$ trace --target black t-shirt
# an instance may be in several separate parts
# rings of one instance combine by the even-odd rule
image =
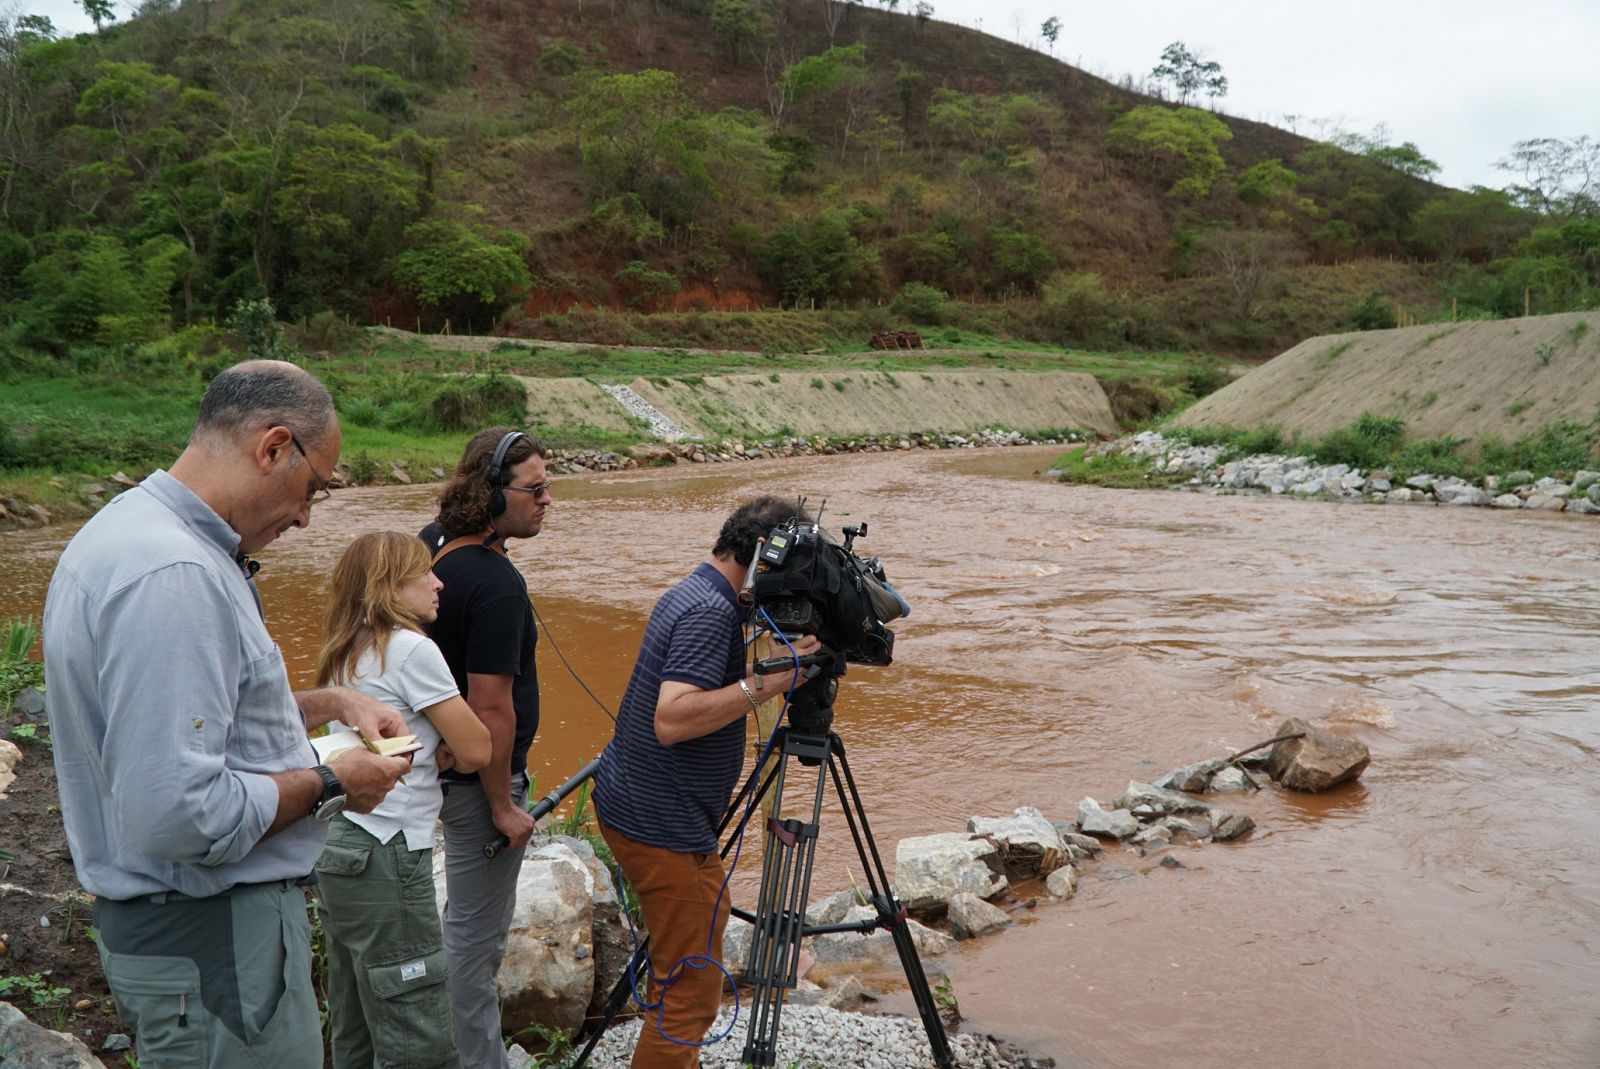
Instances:
[[[438,617],[425,631],[439,647],[462,694],[469,699],[468,674],[513,675],[512,696],[516,719],[511,773],[525,772],[527,752],[536,734],[540,712],[535,653],[538,636],[525,581],[518,569],[501,553],[480,545],[465,545],[437,561],[432,569],[442,584]],[[437,525],[431,525],[419,535],[433,553],[441,547]],[[460,782],[479,779],[476,773],[442,772],[441,779]]]

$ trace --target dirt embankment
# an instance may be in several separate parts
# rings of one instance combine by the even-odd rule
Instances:
[[[1590,422],[1600,407],[1600,313],[1587,312],[1494,321],[1426,325],[1393,330],[1318,336],[1303,342],[1185,411],[1172,422],[1174,427],[1229,426],[1252,428],[1274,426],[1285,432],[1317,437],[1355,421],[1364,412],[1404,420],[1407,438],[1456,437],[1475,445],[1491,438],[1510,442],[1558,421]]]
[[[987,370],[867,371],[836,369],[832,371],[634,379],[628,386],[683,430],[701,437],[838,436],[893,432],[962,432],[998,426],[1027,433],[1066,429],[1112,434],[1117,426],[1104,391],[1093,375],[1071,372],[1027,372]],[[599,385],[586,379],[519,378],[527,387],[530,425],[540,430],[588,427],[621,434],[631,430],[626,412]]]

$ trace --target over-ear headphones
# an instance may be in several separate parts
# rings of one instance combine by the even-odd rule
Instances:
[[[508,506],[502,490],[509,478],[502,478],[502,472],[508,452],[518,439],[526,439],[525,432],[513,430],[502,437],[493,454],[486,475],[486,480],[491,488],[488,504],[488,512],[491,519],[500,516]]]

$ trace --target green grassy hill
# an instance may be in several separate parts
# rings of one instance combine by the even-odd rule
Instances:
[[[1216,350],[1265,356],[1310,334],[1448,308],[1483,315],[1574,307],[1595,299],[1594,234],[1516,207],[1504,193],[1446,191],[1426,181],[1434,167],[1418,149],[1354,137],[1324,145],[1260,124],[1150,99],[1027,49],[933,19],[824,0],[775,5],[749,0],[148,0],[130,20],[69,41],[35,18],[0,18],[0,321],[0,345],[49,350],[148,343],[188,324],[223,320],[241,301],[269,297],[281,317],[311,325],[320,316],[415,328],[568,337],[617,327],[606,315],[702,314],[701,320],[639,327],[655,343],[721,342],[719,310],[846,309],[862,314],[855,328],[945,324],[1054,345]]]

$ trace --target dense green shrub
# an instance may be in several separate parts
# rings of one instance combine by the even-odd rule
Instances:
[[[1352,319],[1357,329],[1362,331],[1392,329],[1398,325],[1397,313],[1382,291],[1373,291],[1361,300],[1354,309]]]
[[[1226,362],[1217,357],[1194,354],[1186,362],[1183,369],[1183,384],[1188,393],[1197,399],[1207,396],[1232,382],[1233,376]]]
[[[272,301],[265,297],[252,300],[241,300],[236,302],[226,322],[227,329],[254,359],[277,359],[282,353],[281,333]]]
[[[1044,284],[1039,319],[1057,341],[1064,342],[1075,341],[1085,345],[1102,346],[1114,344],[1119,333],[1116,317],[1116,301],[1105,289],[1101,276],[1093,272],[1056,273]]]
[[[941,289],[919,282],[910,282],[903,286],[890,304],[890,310],[894,315],[901,316],[918,325],[938,325],[942,320],[942,311],[947,295]]]
[[[431,420],[443,428],[457,430],[475,430],[497,423],[512,423],[520,425],[526,418],[526,389],[520,381],[507,376],[492,374],[485,376],[462,376],[446,382],[428,404],[428,414]]]
[[[1311,452],[1324,463],[1341,463],[1366,470],[1381,467],[1388,462],[1399,447],[1404,437],[1404,422],[1397,418],[1380,417],[1364,411],[1353,424],[1331,432],[1311,447]]]

